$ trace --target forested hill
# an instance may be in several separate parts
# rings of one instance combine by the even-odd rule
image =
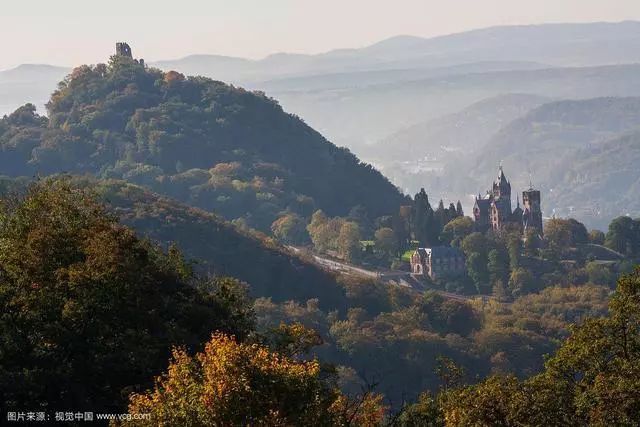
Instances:
[[[214,214],[190,207],[137,186],[120,180],[100,180],[90,177],[53,176],[40,181],[44,186],[61,186],[91,195],[124,225],[133,228],[141,237],[148,238],[165,249],[173,245],[177,246],[198,274],[222,277],[233,277],[247,283],[249,294],[253,297],[267,297],[274,302],[293,301],[303,303],[310,299],[317,299],[320,307],[327,310],[346,310],[348,303],[349,283],[339,277],[323,270],[315,264],[301,257],[293,256],[274,240],[260,233],[236,227]],[[28,180],[0,177],[0,200],[10,200],[13,196],[23,194],[37,185]]]
[[[390,213],[403,201],[403,196],[386,178],[345,149],[336,147],[298,118],[284,112],[278,103],[260,93],[251,92],[202,77],[186,77],[179,73],[148,68],[127,57],[114,56],[108,65],[82,66],[75,69],[58,87],[47,104],[48,118],[37,115],[32,105],[26,105],[0,121],[0,173],[13,176],[28,175],[46,175],[58,172],[90,173],[102,178],[121,178],[147,187],[198,207],[218,212],[228,219],[242,218],[253,227],[265,230],[280,213],[287,210],[306,216],[319,208],[332,215],[346,215],[353,206],[362,205],[372,218]]]

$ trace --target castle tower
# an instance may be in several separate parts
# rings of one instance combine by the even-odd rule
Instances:
[[[132,56],[132,52],[130,46],[125,42],[117,42],[116,45],[116,55],[118,56],[122,56],[130,58],[134,58]]]
[[[497,179],[493,184],[492,192],[493,200],[491,206],[490,221],[493,229],[497,230],[501,229],[503,225],[511,220],[512,213],[511,202],[511,186],[504,173],[501,164],[498,173]]]
[[[500,164],[499,168],[497,180],[493,184],[493,193],[494,199],[502,199],[509,202],[509,211],[511,208],[511,187],[509,182],[506,177]]]
[[[541,198],[540,191],[530,188],[522,193],[523,209],[523,217],[522,215],[523,226],[526,231],[529,227],[537,229],[541,235],[543,230],[541,206]]]

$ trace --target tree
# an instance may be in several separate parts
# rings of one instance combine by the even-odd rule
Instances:
[[[402,251],[409,247],[410,239],[411,239],[410,226],[409,222],[401,215],[397,214],[392,217],[392,227],[396,241],[399,247],[399,251]]]
[[[461,248],[465,255],[469,256],[474,253],[482,254],[486,254],[489,250],[489,243],[486,237],[481,233],[477,232],[473,232],[464,238],[461,243]]]
[[[445,207],[442,199],[439,200],[438,206],[434,213],[434,219],[436,222],[439,229],[441,229],[448,221],[448,211]]]
[[[484,293],[490,291],[489,284],[490,278],[488,268],[488,255],[490,243],[486,237],[482,233],[474,232],[463,239],[461,243],[461,248],[466,257],[466,262],[467,272],[469,276],[473,281],[479,293]]]
[[[493,288],[492,295],[500,302],[506,302],[510,300],[511,294],[504,281],[498,280],[493,283]]]
[[[524,242],[523,247],[525,255],[532,257],[536,255],[537,251],[541,248],[541,241],[538,234],[537,230],[533,229],[534,228],[530,228],[525,231],[524,236]]]
[[[353,222],[346,221],[341,226],[337,240],[337,248],[340,255],[346,260],[351,261],[358,257],[361,250],[360,243],[361,238],[358,225]]]
[[[239,343],[232,337],[222,334],[214,334],[202,352],[193,357],[181,349],[175,349],[167,374],[159,378],[154,389],[144,394],[135,394],[130,397],[129,413],[151,413],[151,420],[134,421],[134,425],[191,425],[195,426],[226,425],[338,425],[348,421],[347,414],[354,420],[363,418],[379,423],[385,414],[379,398],[367,399],[365,405],[356,405],[339,392],[337,388],[323,379],[320,363],[316,360],[299,362],[273,352],[261,345]]]
[[[375,231],[375,240],[376,248],[382,252],[390,256],[397,254],[399,247],[395,234],[393,230],[389,228],[381,228]]]
[[[445,420],[442,411],[436,399],[430,392],[424,392],[420,394],[416,403],[408,405],[402,409],[398,418],[398,425],[405,427],[445,427]]]
[[[346,219],[357,224],[362,234],[366,236],[370,236],[375,228],[373,223],[371,220],[365,207],[361,205],[357,205],[350,210],[348,215]]]
[[[579,244],[583,244],[589,241],[588,233],[585,226],[581,223],[572,218],[568,219],[562,219],[552,218],[545,223],[545,238],[552,244],[562,249],[575,246]]]
[[[538,425],[637,425],[640,404],[640,267],[633,273],[622,277],[609,304],[609,315],[605,317],[589,318],[571,329],[571,334],[547,362],[543,372],[521,382],[514,376],[492,376],[476,385],[458,388],[440,395],[437,400],[445,420],[452,425],[498,425],[505,426]]]
[[[459,199],[456,205],[456,210],[457,216],[461,217],[465,215],[464,214],[461,202],[460,203]]]
[[[522,268],[517,268],[511,272],[509,280],[509,287],[513,295],[523,295],[531,292],[534,284],[533,276],[529,270]]]
[[[590,425],[633,425],[637,420],[637,415],[640,411],[640,270],[638,267],[634,272],[619,279],[616,291],[609,304],[609,317],[589,319],[573,329],[571,335],[551,359],[547,362],[545,375],[551,379],[551,386],[566,388],[572,393],[575,406],[576,419]]]
[[[520,233],[516,232],[517,233],[508,233],[505,238],[509,259],[509,267],[511,271],[519,267],[522,248],[522,239]]]
[[[515,377],[496,377],[489,378],[476,386],[454,390],[444,395],[442,399],[442,406],[447,425],[464,426],[509,426],[514,425],[511,420],[511,406],[521,392],[518,381]]]
[[[282,216],[272,223],[271,228],[274,236],[284,243],[298,245],[307,243],[309,240],[309,235],[307,231],[305,221],[300,217],[298,215],[289,213]]]
[[[412,215],[411,227],[414,238],[419,241],[422,246],[432,246],[438,244],[438,238],[440,231],[438,227],[437,221],[434,216],[434,212],[429,202],[428,197],[423,187],[419,193],[415,194]]]
[[[325,252],[330,246],[332,237],[327,229],[329,220],[322,210],[317,210],[312,216],[311,221],[307,228],[310,237],[316,249],[321,252]]]
[[[486,257],[480,253],[474,252],[466,258],[466,263],[467,271],[469,276],[473,281],[479,294],[484,292],[489,284],[489,274],[487,267]]]
[[[472,233],[474,229],[474,223],[472,219],[468,217],[461,216],[455,218],[446,224],[441,235],[441,240],[451,244],[451,246],[459,246],[464,238]]]
[[[589,282],[598,285],[609,286],[616,283],[613,275],[608,267],[599,263],[595,261],[591,261],[593,262],[589,262],[585,265],[585,269],[587,273]]]
[[[167,254],[146,240],[140,240],[132,230],[118,224],[95,199],[92,193],[71,187],[66,180],[46,180],[33,185],[22,199],[5,200],[0,209],[0,240],[4,249],[0,252],[0,392],[2,407],[33,407],[39,405],[98,410],[119,407],[128,392],[140,386],[150,386],[152,378],[165,366],[172,346],[181,344],[195,349],[215,330],[231,333],[243,340],[253,328],[253,315],[245,288],[235,280],[219,278],[210,280],[196,277],[174,246]]]
[[[609,226],[605,241],[606,246],[627,256],[636,256],[640,255],[640,220],[634,220],[629,217],[623,216],[614,219]]]

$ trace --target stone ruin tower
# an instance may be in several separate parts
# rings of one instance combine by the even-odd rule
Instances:
[[[144,60],[140,58],[141,59],[133,59],[132,52],[131,48],[128,43],[124,42],[117,42],[116,45],[116,56],[125,57],[131,59],[136,62],[143,66],[145,65]]]
[[[132,51],[128,43],[124,42],[117,42],[116,45],[116,55],[131,58],[133,59],[132,55]]]
[[[537,229],[541,235],[543,231],[543,227],[541,207],[541,198],[540,191],[532,188],[532,187],[522,193],[523,205],[523,223],[524,229],[533,228]]]

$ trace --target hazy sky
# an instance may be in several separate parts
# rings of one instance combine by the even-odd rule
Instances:
[[[574,22],[640,20],[640,0],[318,0],[109,0],[3,0],[0,27],[1,48],[0,70],[23,63],[48,63],[62,65],[73,65],[103,61],[111,54],[115,41],[122,40],[130,42],[136,56],[147,60],[170,59],[197,53],[206,53],[258,58],[274,52],[292,52],[315,53],[341,47],[360,47],[394,35],[407,34],[423,36],[433,36],[495,25],[552,22]]]

